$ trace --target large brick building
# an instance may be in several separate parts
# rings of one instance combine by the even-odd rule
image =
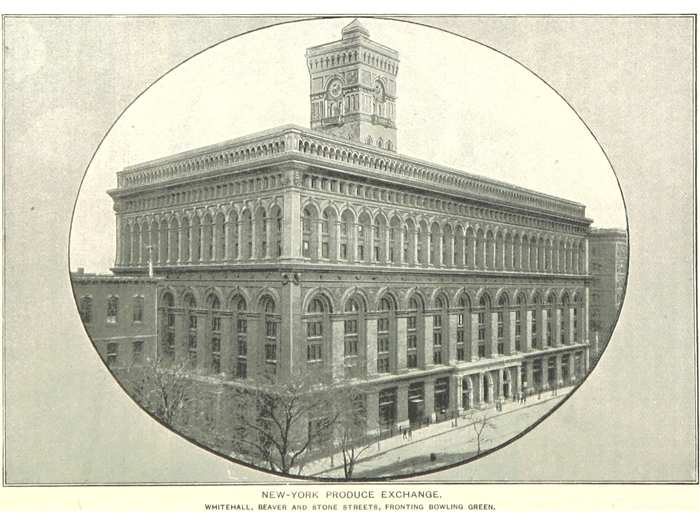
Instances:
[[[590,223],[581,204],[397,154],[396,86],[399,69],[398,52],[371,40],[368,32],[357,20],[343,29],[341,40],[307,49],[311,129],[289,125],[125,168],[118,173],[118,188],[111,190],[117,222],[116,276],[146,276],[151,257],[158,281],[159,353],[190,360],[193,375],[220,390],[228,385],[251,384],[264,375],[282,383],[297,373],[312,372],[329,383],[354,380],[369,388],[365,404],[368,433],[415,424],[512,398],[523,389],[533,391],[581,380],[589,366],[588,304],[588,237]]]
[[[126,367],[144,362],[149,358],[155,358],[157,354],[157,338],[156,327],[159,278],[146,275],[120,276],[85,273],[82,268],[71,275],[75,297],[83,323],[99,354],[110,368]]]
[[[624,298],[626,282],[628,259],[628,244],[627,231],[620,229],[609,229],[595,228],[591,230],[589,239],[590,251],[590,329],[593,335],[598,338],[597,347],[594,358],[598,358],[610,339]]]

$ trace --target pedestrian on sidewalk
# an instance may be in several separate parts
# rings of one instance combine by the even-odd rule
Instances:
[[[411,440],[412,440],[412,427],[409,426],[408,429],[408,439]]]

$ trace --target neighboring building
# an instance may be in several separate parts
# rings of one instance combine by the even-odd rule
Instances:
[[[71,275],[75,299],[83,322],[100,356],[110,368],[119,368],[141,363],[148,358],[155,358],[157,351],[157,336],[156,332],[158,284],[162,279],[145,276],[122,276],[90,274],[80,269]]]
[[[628,243],[627,232],[622,229],[597,229],[593,228],[589,238],[591,280],[590,285],[590,331],[598,337],[598,351],[594,352],[596,361],[607,344],[611,336],[624,298],[628,263]]]
[[[588,297],[588,219],[581,204],[396,154],[396,80],[399,68],[398,52],[370,40],[368,31],[356,21],[343,29],[341,40],[308,49],[306,57],[311,80],[311,129],[290,125],[129,167],[118,173],[118,188],[111,190],[117,222],[116,275],[137,278],[148,274],[149,246],[158,277],[159,353],[187,361],[206,385],[254,384],[264,376],[283,383],[296,374],[315,374],[331,384],[354,379],[370,388],[365,401],[368,434],[422,423],[515,397],[521,390],[536,391],[581,380],[589,368]]]

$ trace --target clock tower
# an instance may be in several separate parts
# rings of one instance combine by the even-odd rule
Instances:
[[[396,131],[396,79],[399,63],[397,51],[371,40],[369,32],[356,18],[352,23],[343,28],[340,40],[308,48],[306,54],[307,65],[310,76],[310,114],[311,128],[385,150],[396,151],[397,144]]]

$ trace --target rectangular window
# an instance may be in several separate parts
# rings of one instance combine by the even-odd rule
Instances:
[[[132,345],[132,362],[136,364],[141,364],[143,361],[143,341],[134,341]]]
[[[478,312],[478,357],[482,358],[486,356],[486,329],[485,320],[486,316],[485,312]]]
[[[536,349],[537,345],[537,324],[536,313],[533,309],[531,312],[531,347]]]
[[[112,366],[117,363],[118,355],[118,343],[107,343],[106,361],[108,366]]]
[[[561,309],[558,310],[559,313],[560,323],[560,344],[563,345],[566,343],[565,337],[566,333],[566,329],[565,322],[566,320]]]
[[[92,298],[88,296],[85,296],[80,298],[80,312],[81,320],[85,323],[90,323],[92,316]]]
[[[322,361],[322,347],[320,342],[315,342],[313,343],[307,343],[307,361]]]
[[[377,348],[377,373],[388,373],[390,370],[389,347],[389,319],[385,318],[380,318],[378,321]]]
[[[276,343],[268,342],[266,342],[265,347],[265,356],[266,360],[272,362],[276,362]]]
[[[417,368],[418,365],[417,360],[417,332],[416,328],[417,324],[416,320],[416,316],[409,316],[407,319],[407,368]]]
[[[221,317],[215,316],[213,317],[212,318],[212,331],[216,332],[220,332],[221,330]]]
[[[442,364],[442,346],[443,342],[442,323],[442,315],[433,315],[433,364]]]
[[[267,320],[266,323],[266,336],[269,338],[276,338],[277,334],[277,321]]]
[[[322,245],[322,257],[327,258],[329,257],[329,246],[328,242],[323,242]]]
[[[374,249],[374,260],[375,262],[379,262],[380,261],[380,257],[381,251],[379,246],[375,246]]]
[[[521,350],[521,342],[520,344],[521,336],[521,311],[516,309],[515,316],[515,351],[518,352]]]
[[[504,312],[500,311],[497,314],[497,351],[498,355],[504,355],[504,342],[503,338],[504,334]]]
[[[358,321],[353,319],[353,320],[344,320],[344,355],[347,357],[353,357],[358,355]]]
[[[305,240],[304,240],[302,244],[302,256],[307,257],[311,256],[310,255],[310,248],[309,241]]]
[[[106,322],[112,324],[117,323],[118,318],[119,298],[112,296],[108,298],[107,305],[107,309]]]
[[[340,247],[340,258],[346,260],[348,257],[347,243],[342,243]]]
[[[357,340],[346,339],[344,347],[344,356],[358,356],[358,351]]]
[[[212,355],[212,360],[211,365],[212,373],[216,374],[220,373],[221,369],[221,343],[219,337],[214,337],[212,340],[212,349],[211,347]]]

